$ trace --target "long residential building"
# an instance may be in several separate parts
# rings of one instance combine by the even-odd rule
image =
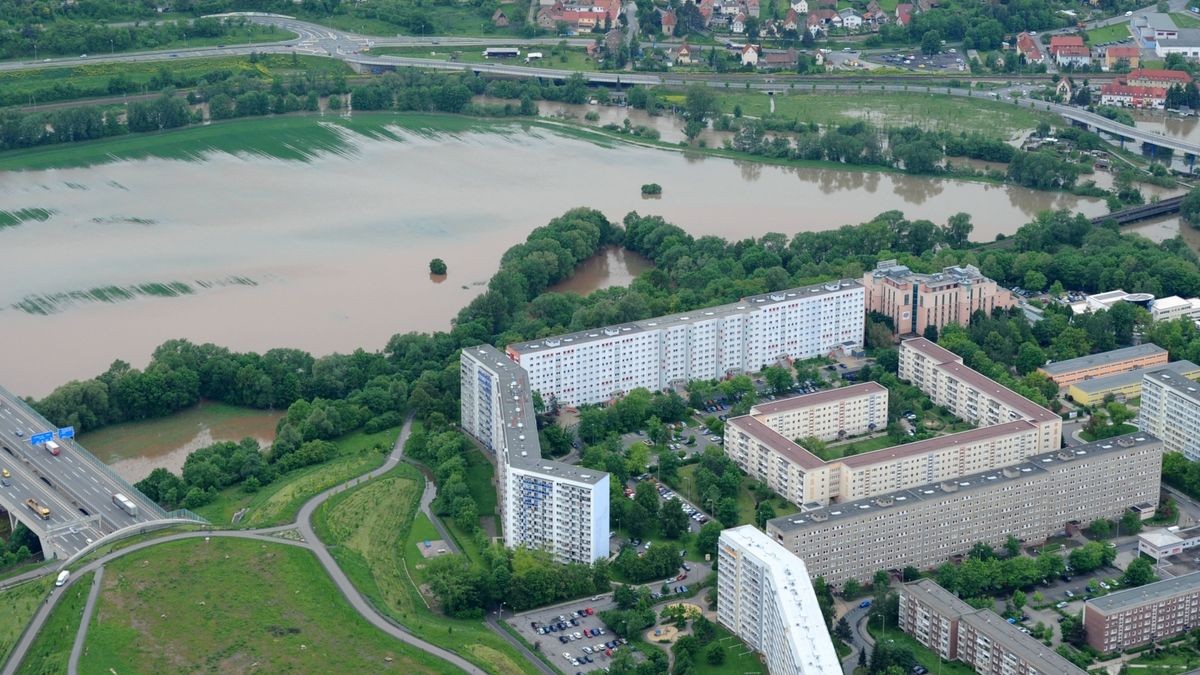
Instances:
[[[895,260],[885,260],[878,263],[875,270],[864,273],[863,285],[866,290],[867,310],[879,312],[891,317],[898,335],[922,334],[927,327],[941,328],[952,323],[967,325],[973,312],[980,311],[990,314],[996,308],[1012,308],[1016,303],[1012,293],[985,276],[974,266],[948,267],[938,274],[917,274]]]
[[[484,446],[495,458],[497,489],[506,546],[548,550],[558,561],[589,563],[609,555],[610,474],[542,458],[530,387],[523,369],[490,344],[463,349],[460,359],[461,407],[461,428]]]
[[[978,673],[986,675],[1082,675],[1086,672],[1068,661],[1053,650],[1009,623],[990,609],[976,609],[961,600],[932,580],[924,579],[900,586],[898,627],[922,645],[934,651],[944,660],[957,660],[969,665]]]
[[[1021,420],[1031,423],[1039,428],[1039,445],[1042,451],[1061,447],[1062,421],[1058,415],[964,365],[961,357],[924,338],[914,338],[902,341],[899,358],[899,377],[912,383],[928,395],[934,403],[945,407],[958,417],[979,426],[990,426]]]
[[[526,370],[530,384],[545,399],[554,398],[561,406],[611,401],[638,387],[658,391],[699,379],[721,379],[734,374],[755,372],[781,361],[814,357],[861,348],[864,334],[864,288],[855,280],[846,280],[746,297],[740,302],[509,345],[506,354]]]
[[[1166,451],[1183,453],[1186,458],[1192,461],[1200,460],[1200,384],[1169,369],[1165,368],[1147,372],[1143,378],[1141,396],[1141,403],[1138,416],[1141,428],[1161,438]]]
[[[952,434],[827,461],[819,458],[795,440],[812,436],[827,440],[838,423],[854,434],[887,427],[888,390],[872,382],[780,401],[752,409],[749,415],[732,418],[726,423],[724,446],[726,454],[748,475],[761,481],[788,500],[808,510],[833,502],[854,500],[1017,463],[1046,449],[1039,446],[1039,428],[1022,420]]]
[[[840,675],[842,670],[804,563],[751,524],[722,531],[718,544],[717,621],[765,657],[768,670],[772,675]]]
[[[1018,464],[787,516],[768,521],[766,531],[786,548],[805,561],[811,573],[838,585],[848,579],[869,580],[876,570],[929,567],[967,553],[977,541],[1000,547],[1009,535],[1035,543],[1064,530],[1068,523],[1120,517],[1128,506],[1157,502],[1161,471],[1162,442],[1148,434],[1139,433],[1039,454]]]
[[[1163,640],[1200,626],[1200,571],[1156,582],[1143,586],[1120,591],[1086,601],[1084,609],[1084,627],[1088,644],[1100,652],[1107,653],[1131,648],[1157,640]]]
[[[1121,373],[1139,368],[1147,368],[1164,365],[1168,362],[1168,352],[1152,342],[1050,363],[1037,369],[1061,387],[1066,387],[1077,382]]]
[[[1113,375],[1084,380],[1068,386],[1067,391],[1070,398],[1077,403],[1090,406],[1102,403],[1109,395],[1116,399],[1129,399],[1141,396],[1142,384],[1147,373],[1162,369],[1193,381],[1200,379],[1200,366],[1186,360],[1178,360],[1165,365],[1145,368],[1138,368]]]

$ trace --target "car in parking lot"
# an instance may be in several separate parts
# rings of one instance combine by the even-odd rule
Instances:
[[[1061,609],[1066,607],[1069,604],[1065,601],[1060,601],[1054,606],[1058,609]]]

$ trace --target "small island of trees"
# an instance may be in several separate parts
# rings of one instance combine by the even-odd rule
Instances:
[[[662,193],[662,189],[660,185],[656,183],[649,183],[641,186],[641,194],[644,196],[660,196]]]
[[[441,258],[435,258],[430,261],[429,266],[430,273],[436,275],[445,275],[448,269],[446,263]]]

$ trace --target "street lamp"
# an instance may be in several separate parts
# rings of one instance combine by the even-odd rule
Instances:
[[[498,619],[502,620],[502,614],[505,603],[504,601],[500,601],[500,606],[497,612]]]

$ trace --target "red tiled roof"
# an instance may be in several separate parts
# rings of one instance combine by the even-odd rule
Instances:
[[[1066,45],[1057,47],[1056,49],[1052,47],[1052,52],[1059,56],[1074,57],[1083,57],[1090,56],[1090,51],[1086,46],[1080,45]]]
[[[1058,47],[1076,46],[1085,46],[1083,39],[1077,35],[1060,35],[1051,37],[1050,49],[1053,53]]]
[[[1142,99],[1165,99],[1166,95],[1166,89],[1159,87],[1154,87],[1134,86],[1119,82],[1110,82],[1102,87],[1101,91],[1102,95],[1125,96]]]
[[[1140,54],[1140,49],[1132,46],[1116,46],[1110,47],[1106,50],[1106,55],[1111,58],[1129,58],[1138,57]]]
[[[1184,84],[1191,81],[1191,76],[1187,73],[1182,71],[1155,69],[1139,69],[1131,72],[1126,76],[1127,81],[1140,80],[1170,82]]]

